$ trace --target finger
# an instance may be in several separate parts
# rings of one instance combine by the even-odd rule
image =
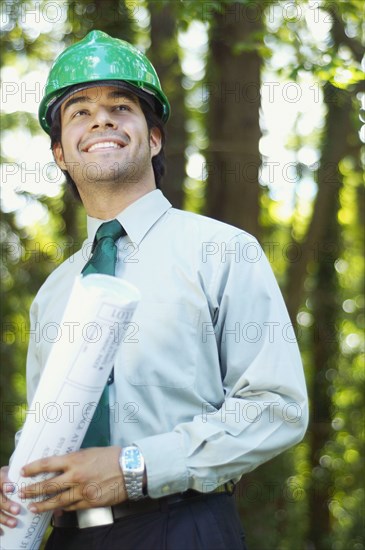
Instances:
[[[44,496],[55,495],[68,488],[61,483],[57,481],[49,480],[50,481],[39,482],[32,484],[22,488],[19,493],[20,498],[24,499],[35,498],[40,498]]]
[[[53,473],[57,473],[63,471],[67,468],[67,461],[65,456],[54,456],[50,457],[39,459],[24,466],[21,471],[21,476],[27,477],[34,476],[41,473],[46,473],[50,472]]]
[[[26,499],[29,498],[40,498],[43,496],[49,496],[58,494],[66,490],[70,490],[78,487],[79,483],[69,482],[67,474],[61,474],[58,476],[56,476],[44,481],[31,484],[27,486],[23,486],[19,492],[19,496]]]
[[[5,525],[11,528],[16,527],[17,523],[17,519],[14,517],[8,515],[3,512],[0,512],[0,524]]]
[[[48,499],[44,500],[40,502],[33,502],[27,507],[30,511],[36,514],[45,512],[49,511],[53,511],[57,509],[67,509],[74,506],[79,502],[80,498],[79,496],[75,497],[70,491],[66,491]]]
[[[8,474],[9,470],[9,466],[2,466],[4,467],[0,468],[0,482],[3,483],[9,481]]]
[[[20,505],[14,502],[9,499],[3,494],[1,496],[1,510],[15,515],[19,514],[20,510]]]
[[[12,493],[14,492],[16,488],[16,484],[15,484],[9,480],[8,473],[9,467],[4,467],[0,469],[0,474],[1,492],[2,494],[7,493]]]
[[[16,485],[13,483],[9,481],[7,481],[3,483],[2,488],[3,493],[14,493],[16,489]]]
[[[61,491],[56,494],[52,493],[52,495],[48,498],[43,499],[37,502],[32,502],[28,507],[32,512],[37,513],[41,513],[45,511],[53,510],[57,509],[63,509],[83,499],[81,488],[79,484],[72,484],[68,483],[66,488],[64,487],[62,491]]]

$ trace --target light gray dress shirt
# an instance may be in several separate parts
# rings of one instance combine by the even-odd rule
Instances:
[[[115,360],[115,381],[110,387],[110,416],[112,443],[120,445],[136,444],[141,449],[146,463],[149,495],[155,498],[193,488],[199,491],[209,491],[229,480],[235,480],[302,439],[307,425],[307,397],[300,355],[283,299],[269,264],[258,242],[249,234],[232,226],[192,213],[174,209],[159,190],[154,190],[130,205],[117,216],[128,235],[119,239],[116,274],[137,286],[143,296]],[[27,390],[30,404],[52,345],[47,328],[60,321],[75,277],[80,273],[88,258],[95,233],[102,221],[88,217],[88,237],[81,250],[64,262],[48,278],[39,291],[31,307],[31,323],[32,331],[27,360]]]

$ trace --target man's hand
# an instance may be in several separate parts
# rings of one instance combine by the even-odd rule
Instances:
[[[8,473],[9,467],[5,466],[0,469],[0,497],[1,501],[0,508],[0,524],[2,524],[12,528],[17,525],[17,519],[13,516],[20,512],[20,506],[16,503],[11,501],[6,495],[6,493],[12,493],[12,485],[8,477]]]
[[[35,483],[21,490],[20,498],[37,498],[45,496],[46,500],[39,502],[33,502],[28,506],[32,512],[37,513],[53,510],[64,510],[68,511],[113,505],[122,502],[127,499],[122,471],[119,464],[120,446],[111,446],[113,447],[88,448],[67,455],[50,457],[41,459],[24,466],[22,473],[23,477],[35,476],[42,473],[53,473],[54,477],[41,482]]]

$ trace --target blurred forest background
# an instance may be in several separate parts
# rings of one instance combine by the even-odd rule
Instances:
[[[25,418],[25,362],[28,333],[28,311],[34,295],[48,274],[63,260],[80,247],[85,235],[84,213],[62,184],[62,175],[54,166],[47,137],[40,128],[35,115],[51,62],[59,52],[95,28],[132,42],[147,54],[154,63],[172,107],[172,117],[168,125],[166,195],[176,207],[200,212],[243,228],[259,237],[282,288],[301,348],[311,405],[311,422],[304,442],[244,477],[236,492],[250,550],[364,550],[364,363],[363,231],[365,211],[360,144],[365,135],[361,123],[361,106],[364,100],[361,33],[363,1],[243,1],[239,2],[90,0],[21,2],[16,0],[1,2],[2,72],[2,186],[1,253],[2,307],[1,419],[2,423],[1,465],[7,463],[13,448],[13,435]]]

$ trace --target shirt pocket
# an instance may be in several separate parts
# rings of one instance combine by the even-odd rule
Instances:
[[[190,386],[194,383],[196,374],[196,360],[198,340],[198,327],[199,310],[188,304],[168,303],[140,302],[135,313],[130,327],[127,331],[120,350],[118,362],[126,380],[133,385],[144,385],[171,388],[184,388]]]

